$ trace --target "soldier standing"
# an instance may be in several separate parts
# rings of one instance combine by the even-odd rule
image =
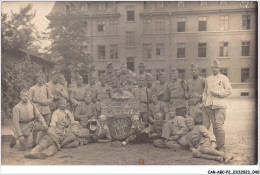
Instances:
[[[109,62],[106,67],[106,70],[104,74],[103,75],[105,83],[106,84],[111,87],[114,88],[116,87],[118,79],[117,78],[116,72],[113,69],[113,63],[111,62]]]
[[[83,80],[81,76],[79,75],[77,75],[76,78],[77,86],[72,90],[70,98],[71,101],[75,106],[82,105],[80,104],[84,102],[84,95],[86,92],[86,84],[83,83]]]
[[[37,84],[30,88],[29,91],[29,97],[30,99],[35,105],[43,117],[47,125],[49,125],[51,120],[51,113],[49,105],[52,101],[53,100],[50,89],[44,84],[45,82],[45,77],[44,73],[40,71],[40,72],[37,73]]]
[[[89,90],[92,96],[92,102],[95,103],[96,103],[97,99],[97,95],[98,83],[96,82],[96,78],[94,74],[90,74],[89,79],[89,83],[86,87],[88,92]]]
[[[231,94],[232,88],[228,78],[224,75],[220,74],[220,63],[218,60],[214,60],[212,64],[211,63],[212,72],[213,74],[206,79],[205,88],[203,95],[203,102],[205,105],[205,110],[207,115],[210,119],[213,127],[213,131],[216,138],[217,148],[219,150],[224,152],[225,139],[224,122],[226,118],[226,110],[227,106],[226,97],[230,96]]]
[[[52,112],[58,108],[58,101],[60,97],[68,98],[67,93],[66,95],[64,87],[60,84],[58,83],[59,77],[60,74],[58,72],[54,72],[52,75],[52,80],[45,85],[50,89],[53,99],[52,103],[50,103],[50,108],[51,112]]]
[[[186,81],[183,80],[178,77],[178,72],[177,68],[173,67],[171,71],[172,77],[172,82],[169,83],[168,88],[168,92],[170,99],[170,104],[176,108],[176,112],[177,116],[185,116],[185,115],[187,112],[187,103],[186,99],[187,91],[187,85]]]
[[[164,72],[160,72],[159,75],[159,82],[156,83],[155,88],[158,93],[158,100],[161,101],[168,102],[167,84],[166,81],[166,74]]]
[[[129,78],[132,73],[131,71],[127,69],[127,67],[126,63],[122,63],[119,71],[118,72],[118,82],[124,85],[126,84],[128,78],[128,76]]]
[[[139,77],[141,77],[145,79],[146,79],[147,73],[145,71],[145,64],[142,62],[140,62],[138,66],[139,71],[137,77],[137,82],[139,79]]]

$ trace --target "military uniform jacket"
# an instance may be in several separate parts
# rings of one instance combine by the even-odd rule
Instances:
[[[199,76],[198,77],[197,79],[191,79],[187,81],[188,87],[188,93],[191,94],[194,92],[195,92],[201,95],[201,97],[204,91],[205,83],[205,79],[203,77]]]

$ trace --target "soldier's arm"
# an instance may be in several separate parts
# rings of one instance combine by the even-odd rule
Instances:
[[[50,88],[46,86],[47,96],[47,100],[44,101],[40,101],[38,102],[42,105],[44,105],[48,106],[53,100],[52,94],[50,89],[48,89]]]
[[[218,92],[218,95],[223,98],[228,96],[231,95],[232,88],[228,78],[226,76],[223,81],[223,83],[224,89],[222,91]]]
[[[43,117],[38,110],[34,104],[32,104],[33,106],[33,110],[35,118],[44,126],[48,126],[47,125]]]
[[[180,130],[175,134],[181,136],[182,136],[186,134],[187,134],[188,131],[186,125],[185,126],[185,122],[184,118],[178,118],[177,122],[180,128]],[[176,117],[178,117],[177,115]]]
[[[13,110],[13,125],[16,133],[18,137],[23,136],[23,134],[20,127],[19,122],[19,116],[20,118],[19,113],[19,109],[16,107],[14,107]]]
[[[210,133],[204,125],[200,125],[202,126],[199,126],[199,130],[200,134],[207,138],[212,142],[216,142],[216,140],[214,136],[212,136],[214,135]]]

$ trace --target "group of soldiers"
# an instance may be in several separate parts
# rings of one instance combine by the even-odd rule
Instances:
[[[45,84],[45,76],[41,71],[37,75],[37,84],[28,90],[22,89],[20,96],[21,100],[13,109],[13,123],[15,134],[15,139],[9,144],[12,148],[18,139],[20,150],[25,150],[28,148],[33,148],[31,152],[24,157],[29,158],[45,158],[54,154],[59,150],[63,148],[72,148],[92,142],[109,142],[113,141],[106,123],[107,117],[101,113],[101,103],[103,99],[122,100],[135,99],[140,103],[139,114],[131,117],[132,125],[129,135],[122,143],[122,145],[133,143],[152,142],[154,146],[162,148],[168,148],[176,150],[190,147],[193,157],[197,157],[215,160],[221,162],[231,160],[225,153],[225,138],[224,123],[226,116],[226,97],[230,95],[232,89],[228,78],[220,73],[220,61],[214,60],[211,65],[212,71],[212,75],[206,78],[201,77],[199,66],[195,64],[191,64],[191,72],[192,78],[187,81],[179,78],[178,69],[174,67],[171,68],[170,75],[170,81],[167,81],[167,75],[163,72],[159,72],[159,81],[155,81],[151,74],[145,72],[145,64],[140,61],[137,74],[127,69],[127,65],[123,63],[118,71],[115,71],[111,62],[107,64],[105,73],[100,76],[98,82],[94,74],[90,74],[88,84],[84,84],[81,75],[76,75],[76,87],[68,88],[64,76],[59,73],[53,73],[51,81]],[[214,137],[208,130],[212,122]],[[31,136],[31,142],[28,141]]]

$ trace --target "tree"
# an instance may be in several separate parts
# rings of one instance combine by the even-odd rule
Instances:
[[[49,49],[56,61],[60,63],[60,70],[66,73],[72,74],[76,72],[82,75],[86,75],[94,69],[93,60],[91,55],[87,54],[84,47],[86,46],[89,38],[86,36],[87,30],[87,24],[82,21],[70,15],[64,14],[65,15],[60,14],[56,20],[51,20],[49,25],[49,29],[51,29],[51,33],[49,34],[49,38],[52,42],[52,43]]]
[[[25,7],[20,9],[19,13],[15,13],[11,11],[10,15],[3,13],[1,15],[1,30],[2,54],[2,58],[6,56],[4,52],[10,49],[27,50],[33,50],[36,52],[38,47],[35,43],[38,37],[38,33],[34,25],[31,21],[35,16],[35,12],[31,12],[33,6],[29,4]],[[39,69],[38,65],[31,62],[29,55],[25,56],[27,57],[20,58],[15,62],[8,63],[1,71],[1,86],[2,90],[1,93],[2,101],[1,105],[2,113],[2,118],[11,116],[11,110],[19,101],[20,92],[23,88],[27,89],[35,84],[34,77]]]
[[[14,13],[12,10],[10,14],[11,15],[4,13],[1,14],[1,34],[2,50],[13,48],[25,50],[28,50],[33,49],[38,46],[36,46],[35,41],[39,39],[39,34],[34,25],[31,21],[35,16],[36,12],[31,12],[32,10],[32,5],[30,4],[23,8],[21,7],[18,13]]]

